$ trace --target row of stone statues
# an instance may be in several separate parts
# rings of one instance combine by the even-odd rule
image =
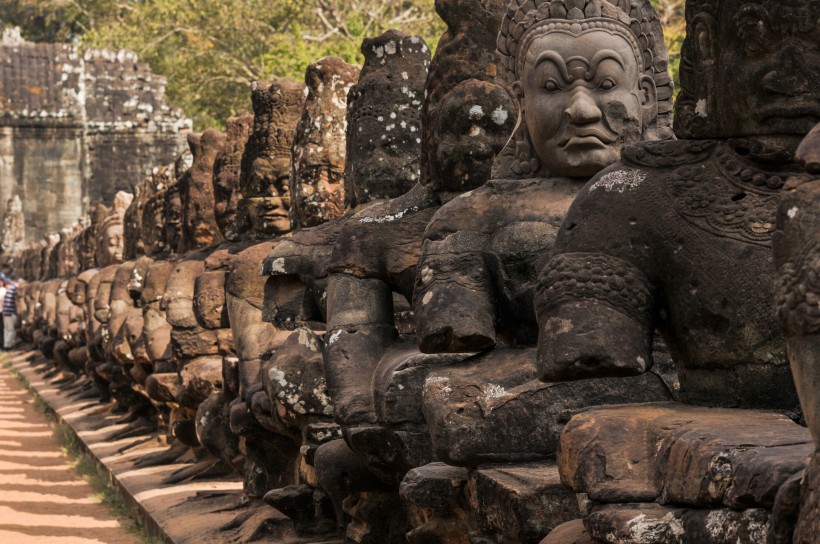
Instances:
[[[87,221],[20,253],[14,263],[16,274],[28,280],[18,291],[19,331],[62,371],[119,411],[130,425],[110,438],[156,432],[167,438],[168,450],[139,460],[145,465],[195,459],[167,482],[238,473],[252,512],[237,522],[259,523],[273,507],[293,521],[275,536],[282,542],[313,542],[318,536],[358,543],[622,542],[627,543],[818,542],[818,463],[811,432],[820,440],[817,418],[820,242],[820,129],[806,136],[820,117],[820,1],[690,0],[673,132],[673,90],[660,20],[649,0],[449,0],[435,5],[447,28],[432,57],[425,41],[393,30],[364,42],[362,69],[330,56],[308,66],[304,85],[285,79],[253,86],[253,112],[228,120],[225,134],[213,129],[188,136],[190,150],[93,213]]]

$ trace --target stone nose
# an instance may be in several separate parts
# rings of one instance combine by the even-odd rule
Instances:
[[[599,121],[602,117],[602,113],[595,100],[588,89],[582,88],[574,90],[563,113],[571,124],[580,125],[592,123]]]

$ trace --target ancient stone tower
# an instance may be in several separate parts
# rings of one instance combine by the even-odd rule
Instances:
[[[145,176],[152,165],[172,162],[191,127],[191,121],[164,103],[165,78],[152,74],[148,66],[139,63],[135,54],[128,51],[87,50],[82,54],[75,45],[30,43],[20,39],[19,30],[5,31],[0,47],[0,203],[16,195],[22,200],[26,219],[26,241],[30,242],[72,223],[98,202],[110,202],[118,190],[129,190],[131,185]]]

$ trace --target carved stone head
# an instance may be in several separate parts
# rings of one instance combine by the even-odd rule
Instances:
[[[292,169],[289,184],[291,196],[291,224],[294,228],[315,226],[342,215],[344,208],[344,177],[346,152],[345,131],[348,93],[358,78],[360,69],[336,57],[326,57],[307,67],[305,79],[308,91],[304,109],[297,127],[293,146]]]
[[[251,94],[254,113],[253,129],[242,156],[239,194],[243,197],[238,201],[233,240],[245,235],[254,238],[263,238],[288,232],[290,228],[288,213],[290,206],[288,181],[291,171],[291,157],[297,122],[302,112],[305,99],[305,87],[285,77],[269,83],[255,82]]]
[[[206,247],[223,239],[217,227],[214,210],[213,166],[217,153],[225,146],[225,135],[214,129],[207,129],[203,134],[197,135],[192,133],[188,135],[188,142],[193,158],[192,166],[183,174],[178,183],[182,205],[182,235],[179,247],[180,253]]]
[[[496,51],[496,39],[506,4],[506,0],[438,0],[435,7],[439,15],[447,24],[447,31],[440,39],[436,53],[431,62],[422,113],[424,135],[422,139],[422,172],[421,183],[429,186],[435,191],[459,193],[478,187],[488,179],[493,161],[508,139],[517,116],[513,99],[506,87],[503,69],[499,69]]]
[[[120,191],[115,196],[112,207],[97,228],[96,255],[97,266],[103,267],[123,261],[124,243],[124,215],[133,198],[132,194]]]
[[[777,135],[805,135],[820,119],[820,49],[817,37],[820,32],[820,0],[689,0],[686,5],[687,35],[683,45],[680,72],[681,88],[676,107],[675,133],[681,138],[730,137]]]
[[[543,0],[534,2],[511,2],[498,38],[499,55],[513,82],[513,89],[521,110],[515,133],[505,152],[506,161],[499,165],[499,174],[508,177],[541,177],[547,175],[590,177],[618,159],[622,148],[643,139],[666,139],[671,137],[670,121],[672,86],[661,24],[648,0],[633,2],[626,8],[616,0]]]
[[[214,174],[213,179],[215,206],[214,211],[217,224],[224,237],[228,239],[235,238],[232,232],[237,216],[237,206],[241,195],[239,188],[241,162],[245,147],[253,128],[253,115],[249,113],[244,113],[240,116],[229,118],[226,123],[226,132],[225,145],[217,155],[214,164]]]
[[[169,249],[165,239],[165,217],[166,207],[165,203],[168,191],[176,183],[173,173],[173,165],[154,167],[152,174],[154,192],[147,200],[142,210],[142,219],[140,223],[141,233],[140,235],[146,256],[157,256]]]
[[[391,30],[378,37],[364,40],[361,49],[364,56],[364,64],[357,83],[351,88],[348,97],[346,142],[346,164],[344,183],[346,207],[353,208],[374,199],[391,198],[405,193],[420,180],[421,110],[430,55],[428,45],[420,38]]]

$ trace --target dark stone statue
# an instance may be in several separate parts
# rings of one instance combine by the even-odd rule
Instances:
[[[726,0],[687,3],[687,38],[684,44],[676,125],[678,142],[647,143],[625,148],[622,161],[598,174],[582,189],[557,236],[553,257],[541,275],[536,303],[539,325],[539,372],[545,381],[638,374],[650,368],[652,334],[656,327],[665,338],[679,374],[682,401],[713,406],[779,409],[796,416],[800,409],[787,363],[785,343],[774,319],[771,241],[775,226],[775,212],[786,177],[801,172],[793,157],[796,146],[810,128],[805,120],[820,112],[818,50],[812,43],[818,3]]]
[[[820,449],[820,374],[817,367],[820,360],[820,124],[804,140],[797,152],[797,159],[810,175],[810,179],[792,178],[785,186],[778,210],[776,230],[773,239],[774,263],[777,268],[775,292],[778,324],[786,338],[788,354],[803,412],[816,446]],[[807,465],[802,480],[799,516],[792,542],[799,543],[813,542],[820,530],[820,450],[816,449]]]

